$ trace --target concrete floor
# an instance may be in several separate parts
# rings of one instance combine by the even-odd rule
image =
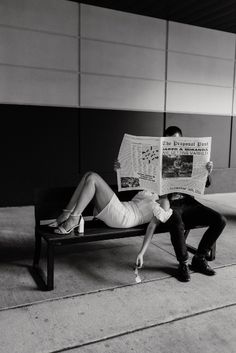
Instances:
[[[139,272],[143,282],[136,284],[132,266],[142,242],[142,237],[88,244],[82,246],[59,249],[56,257],[55,270],[55,290],[51,292],[43,292],[39,290],[28,270],[31,263],[34,240],[33,227],[34,229],[33,207],[11,208],[0,209],[0,267],[1,271],[0,284],[0,353],[11,353],[72,352],[79,353],[142,353],[147,352],[170,353],[193,353],[197,352],[216,353],[236,353],[236,339],[235,328],[236,320],[236,193],[205,195],[201,201],[226,215],[228,221],[226,229],[217,243],[217,258],[212,264],[216,269],[217,275],[210,278],[197,273],[192,273],[190,283],[180,283],[175,279],[177,264],[167,233],[154,238],[145,258],[145,267]],[[201,236],[200,230],[196,230],[190,234],[189,242],[193,245],[197,244]]]

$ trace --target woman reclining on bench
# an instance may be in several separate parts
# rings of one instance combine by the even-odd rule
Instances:
[[[158,195],[150,191],[140,191],[133,197],[131,201],[125,202],[121,202],[114,192],[104,180],[96,173],[92,172],[88,172],[83,176],[69,202],[55,222],[51,223],[52,228],[56,226],[55,233],[60,234],[68,234],[73,230],[79,227],[82,212],[93,199],[95,205],[94,212],[94,216],[98,219],[102,220],[106,225],[115,228],[129,228],[150,222],[154,215],[160,222],[165,222],[170,218],[172,214],[167,197],[161,198],[159,199]]]
[[[178,272],[178,279],[182,281],[187,281],[186,272],[187,260],[182,261],[178,259],[177,254],[179,249],[185,241],[184,235],[180,232],[176,231],[176,225],[178,222],[178,216],[170,207],[169,201],[166,195],[159,198],[157,194],[150,191],[140,191],[128,202],[121,202],[114,192],[104,180],[97,174],[93,172],[89,172],[84,175],[66,207],[56,221],[50,225],[56,227],[55,232],[63,235],[68,234],[73,230],[79,226],[81,218],[81,214],[92,199],[95,205],[94,214],[96,218],[101,220],[108,226],[115,228],[129,228],[137,226],[141,224],[149,223],[143,243],[137,259],[137,264],[140,268],[143,263],[143,256],[150,242],[156,228],[161,222],[166,224],[171,234],[171,241],[175,251],[179,263]]]

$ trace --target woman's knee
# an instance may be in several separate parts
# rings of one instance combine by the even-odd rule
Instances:
[[[84,176],[85,178],[85,182],[92,182],[92,183],[96,181],[98,179],[99,175],[96,173],[92,171],[87,171],[89,172],[86,172]]]

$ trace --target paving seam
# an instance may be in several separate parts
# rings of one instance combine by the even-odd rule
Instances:
[[[147,284],[145,283],[158,282],[172,277],[174,276],[168,275],[167,275],[160,278],[145,280],[138,284],[136,283],[127,284],[125,285],[112,287],[93,291],[85,292],[79,294],[77,293],[69,295],[46,299],[29,303],[22,304],[8,307],[0,308],[0,312],[9,310],[13,310],[15,309],[28,307],[35,306],[44,303],[57,301],[62,300],[64,300],[77,297],[81,297],[87,295],[91,295],[103,292],[109,291],[113,291],[120,288],[124,288],[133,286],[142,285]],[[236,266],[236,262],[231,264],[215,266],[214,268],[217,269]],[[196,272],[192,272],[193,275]]]
[[[161,247],[153,242],[150,243],[155,246],[161,250],[165,252],[174,257],[176,257],[174,254]]]
[[[219,206],[219,202],[218,202],[214,200],[206,199],[202,199],[203,203],[205,201],[207,203],[209,203],[216,206],[216,207]],[[229,208],[233,210],[235,210],[236,208],[234,206],[227,204],[225,204],[220,202],[220,207],[224,207]],[[199,202],[201,202],[200,200]]]
[[[88,346],[94,344],[110,340],[116,338],[125,336],[131,334],[147,330],[153,328],[177,322],[202,315],[220,310],[236,306],[236,302],[214,308],[207,310],[205,310],[188,315],[175,318],[175,319],[170,320],[155,324],[150,325],[119,333],[120,334],[111,335],[106,337],[81,344],[75,345],[76,346],[65,347],[61,349],[58,350],[48,351],[48,353],[62,353],[71,350]]]

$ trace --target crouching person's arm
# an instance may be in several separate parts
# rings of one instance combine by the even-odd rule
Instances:
[[[153,211],[153,216],[147,228],[144,238],[142,246],[136,260],[136,264],[139,269],[143,266],[143,258],[152,238],[156,228],[160,223],[165,223],[171,216],[173,212],[171,208],[170,207],[169,201],[166,195],[159,199],[159,202],[154,204]]]
[[[149,245],[152,238],[157,225],[158,225],[161,223],[154,215],[148,225],[145,236],[144,235],[143,243],[136,260],[136,264],[138,268],[141,268],[143,265],[143,258],[146,251]]]

